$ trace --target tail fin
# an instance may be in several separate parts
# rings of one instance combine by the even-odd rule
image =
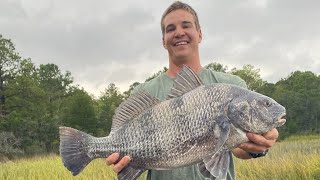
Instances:
[[[91,162],[92,158],[88,156],[89,145],[89,141],[94,137],[85,133],[72,128],[66,127],[59,127],[60,141],[60,154],[65,167],[70,171],[71,171],[74,176],[78,175],[87,165]]]

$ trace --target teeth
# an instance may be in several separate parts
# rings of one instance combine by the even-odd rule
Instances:
[[[175,46],[184,45],[188,43],[184,41],[183,42],[179,42],[175,44]]]

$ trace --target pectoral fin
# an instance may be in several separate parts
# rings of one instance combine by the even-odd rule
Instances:
[[[199,163],[198,164],[199,169],[202,174],[206,177],[210,178],[212,180],[217,179],[215,178],[226,179],[227,175],[228,167],[229,169],[230,160],[231,156],[229,151],[228,151],[223,150],[218,152],[211,157],[207,157],[203,159],[203,162]]]

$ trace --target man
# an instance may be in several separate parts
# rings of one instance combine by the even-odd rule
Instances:
[[[169,61],[169,67],[167,71],[150,81],[142,84],[135,88],[134,93],[143,90],[160,99],[164,100],[166,96],[169,92],[173,84],[175,78],[177,74],[181,69],[183,65],[187,65],[197,73],[205,84],[216,83],[228,83],[240,86],[247,87],[244,81],[238,77],[233,75],[215,72],[205,69],[201,66],[199,54],[199,44],[202,40],[202,34],[197,14],[190,6],[176,0],[164,13],[161,20],[162,37],[163,47],[168,51]],[[262,135],[247,133],[248,139],[251,141],[239,145],[239,146],[232,151],[234,156],[241,159],[249,159],[253,157],[262,156],[267,152],[268,148],[272,147],[278,137],[278,131],[275,129],[272,130]],[[196,165],[192,166],[184,167],[179,169],[158,171],[156,170],[149,170],[148,175],[148,179],[161,179],[165,180],[184,179],[206,179],[199,171]],[[119,161],[118,162],[119,154],[115,153],[107,158],[107,164],[110,165],[114,163],[113,170],[118,173],[130,162],[130,157],[126,156]],[[228,179],[235,179],[233,159],[231,161],[228,173]]]

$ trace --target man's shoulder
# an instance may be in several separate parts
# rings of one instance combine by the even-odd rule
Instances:
[[[171,81],[169,77],[167,77],[164,73],[146,82],[140,84],[136,87],[134,89],[132,93],[135,93],[140,91],[144,91],[150,94],[154,95],[160,93],[157,91],[163,91],[164,88],[169,86],[171,87],[169,83],[171,83]]]
[[[205,71],[205,75],[214,81],[216,82],[214,83],[220,83],[233,84],[239,86],[244,87],[246,88],[247,86],[244,80],[242,79],[238,76],[232,74],[221,72],[214,71],[212,70],[206,69]]]

